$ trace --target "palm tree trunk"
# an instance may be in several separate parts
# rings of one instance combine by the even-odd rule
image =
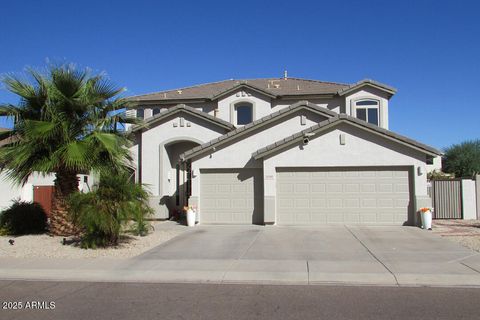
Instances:
[[[54,192],[52,202],[52,206],[50,218],[49,230],[50,234],[55,235],[68,236],[76,234],[78,230],[75,227],[71,220],[68,210],[68,205],[67,200],[70,195],[78,190],[78,179],[75,172],[59,170],[56,174],[56,178],[54,182]]]

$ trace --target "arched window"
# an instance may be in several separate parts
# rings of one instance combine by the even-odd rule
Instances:
[[[158,108],[154,108],[152,112],[153,117],[154,116],[160,113],[160,108],[156,107]]]
[[[357,118],[378,126],[379,124],[379,102],[375,100],[360,100],[355,103],[356,115]]]
[[[144,109],[142,108],[138,108],[137,111],[137,118],[144,119]]]
[[[236,104],[234,109],[236,114],[236,124],[239,125],[245,125],[253,121],[253,106],[251,103],[245,102],[239,102],[241,103]]]

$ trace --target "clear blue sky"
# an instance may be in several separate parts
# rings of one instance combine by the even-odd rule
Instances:
[[[480,103],[478,99],[480,83],[480,5],[478,1],[250,1],[38,1],[3,1],[0,23],[0,73],[21,72],[26,66],[43,67],[47,60],[73,62],[82,67],[89,67],[96,71],[105,71],[116,84],[127,87],[129,94],[137,94],[232,78],[281,77],[285,67],[291,77],[298,77],[352,83],[364,78],[372,78],[395,87],[399,90],[390,103],[390,129],[439,148],[468,139],[480,138]],[[0,102],[16,102],[15,98],[1,88]]]

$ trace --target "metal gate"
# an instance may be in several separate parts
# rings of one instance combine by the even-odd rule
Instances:
[[[433,219],[463,219],[462,194],[462,184],[461,179],[450,179],[448,180],[434,180],[430,181],[431,185],[428,190],[431,198],[434,209],[433,215]]]

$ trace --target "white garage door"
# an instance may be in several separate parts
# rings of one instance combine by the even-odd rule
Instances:
[[[277,223],[285,225],[309,225],[333,223],[370,224],[391,224],[395,225],[410,224],[409,214],[410,196],[409,178],[408,169],[404,168],[311,168],[286,168],[277,170]]]
[[[262,169],[210,169],[200,171],[201,186],[200,195],[200,219],[201,223],[232,224],[258,224],[263,223],[263,190]]]

